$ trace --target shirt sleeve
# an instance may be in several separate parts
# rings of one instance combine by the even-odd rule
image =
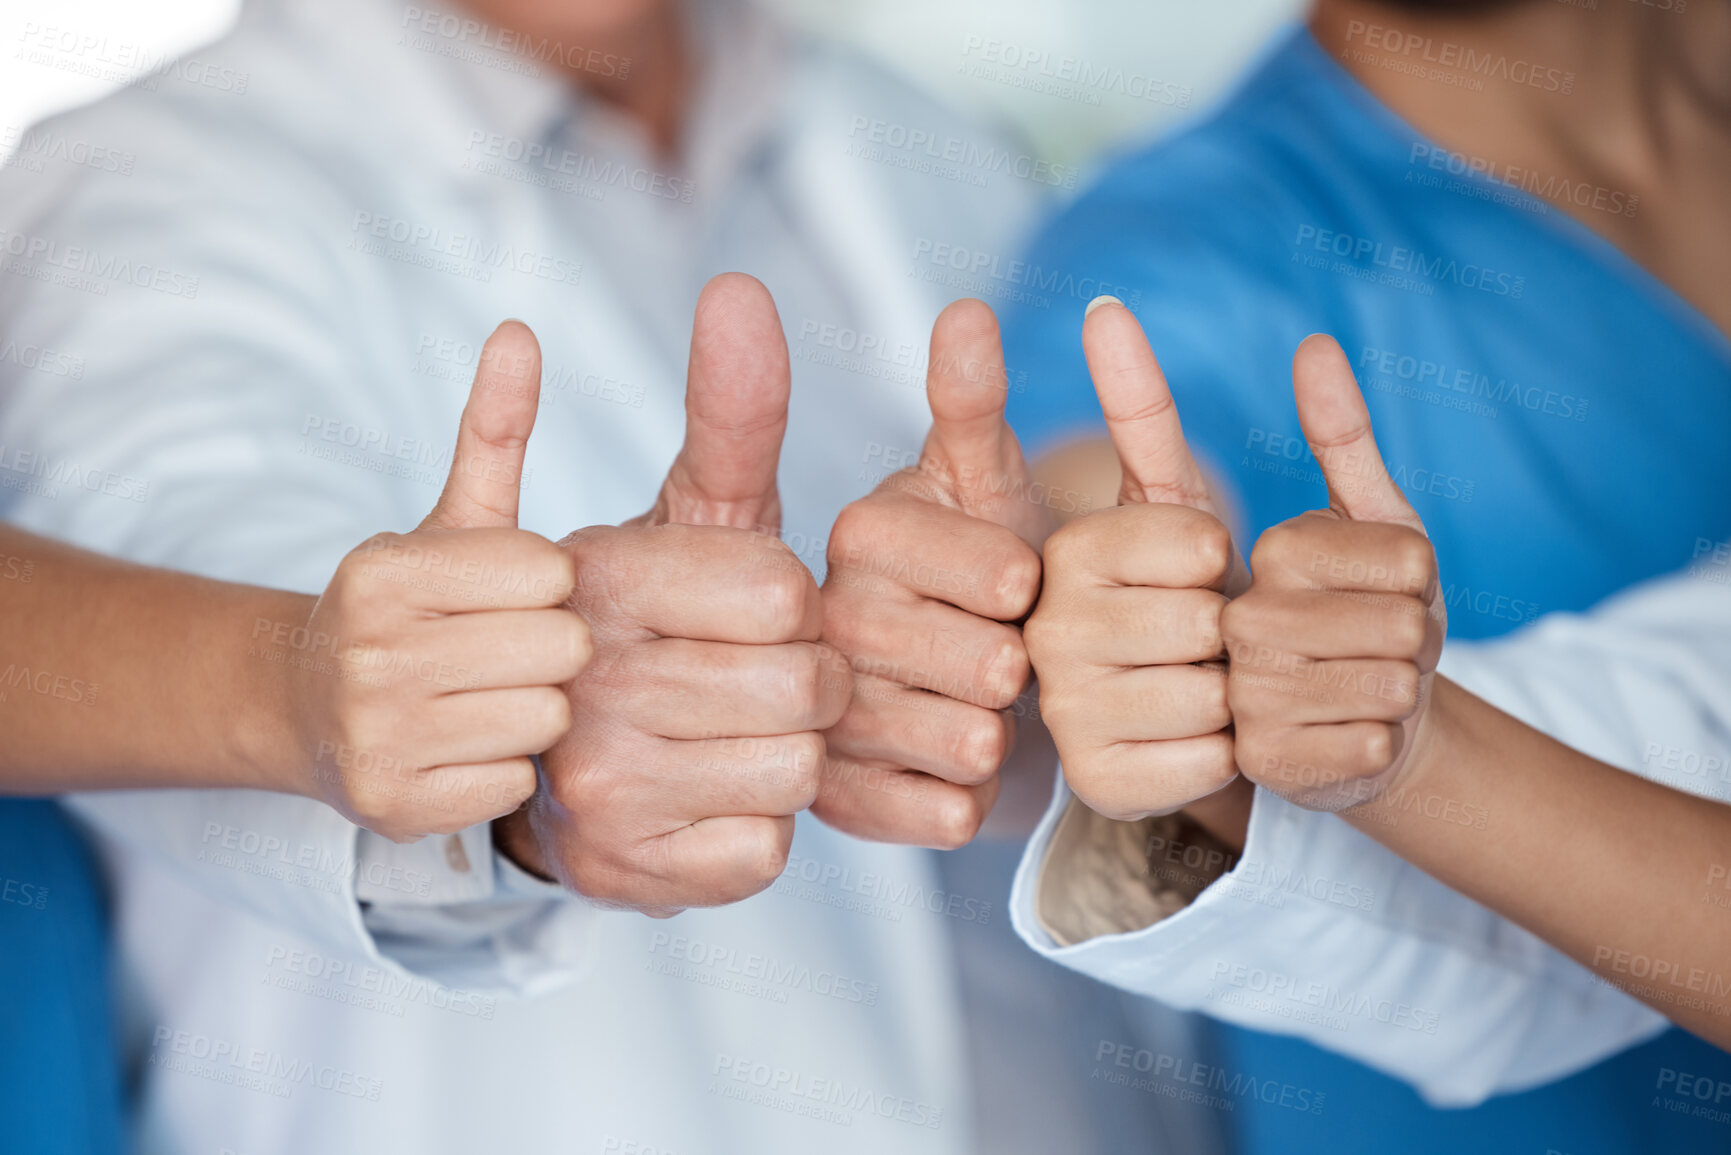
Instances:
[[[1015,928],[1037,951],[1102,981],[1246,1027],[1297,1036],[1406,1080],[1436,1105],[1464,1106],[1563,1077],[1658,1033],[1666,1020],[1538,939],[1412,867],[1333,815],[1305,811],[1258,789],[1242,858],[1209,860],[1198,839],[1154,835],[1113,856],[1079,849],[1063,837],[1077,804],[1062,783],[1018,870],[1010,905]],[[1731,567],[1699,565],[1685,574],[1645,584],[1585,614],[1557,614],[1502,640],[1448,646],[1442,672],[1532,726],[1613,765],[1703,796],[1731,800]],[[1087,853],[1096,888],[1159,890],[1168,901],[1117,903],[1117,923],[1086,938],[1074,937],[1042,899],[1069,862]],[[1415,798],[1429,820],[1482,824],[1485,816],[1467,804]],[[1171,902],[1173,870],[1185,874],[1195,900]]]
[[[0,510],[14,524],[103,552],[219,578],[312,592],[320,591],[344,554],[375,531],[411,528],[426,509],[410,508],[426,486],[394,484],[324,451],[343,448],[311,434],[330,427],[378,432],[409,444],[446,444],[456,418],[441,431],[357,325],[356,295],[371,288],[330,249],[326,221],[344,219],[341,198],[291,161],[277,167],[248,141],[188,130],[115,100],[104,104],[104,133],[150,137],[127,181],[87,170],[61,177],[7,173],[0,181],[0,249],[20,255],[0,268],[0,327],[10,338],[55,351],[62,374],[0,357]],[[526,992],[574,970],[589,906],[561,895],[500,887],[485,826],[462,835],[462,859],[431,842],[397,855],[322,804],[295,797],[239,790],[131,792],[85,796],[73,805],[100,833],[159,858],[205,890],[332,949],[475,986]],[[270,228],[259,228],[259,207],[225,195],[237,169],[249,170],[249,188],[273,190]]]

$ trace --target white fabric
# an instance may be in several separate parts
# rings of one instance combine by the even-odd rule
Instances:
[[[1042,930],[1034,913],[1034,885],[1056,822],[1071,797],[1060,777],[1053,801],[1019,866],[1011,901],[1013,923],[1026,942],[1053,959],[1116,986],[1250,1028],[1295,1035],[1408,1081],[1434,1104],[1460,1106],[1557,1080],[1658,1033],[1666,1020],[1533,936],[1424,874],[1333,815],[1304,811],[1258,788],[1243,857],[1185,909],[1139,932],[1060,947]],[[1731,569],[1702,565],[1691,572],[1636,587],[1583,615],[1553,614],[1503,640],[1446,646],[1440,671],[1511,714],[1601,760],[1694,794],[1731,799]],[[1433,820],[1477,824],[1483,816],[1466,800],[1422,800]]]
[[[703,281],[726,268],[761,276],[781,303],[797,380],[782,468],[787,542],[818,570],[835,513],[919,447],[927,422],[921,365],[932,318],[953,292],[914,273],[919,242],[1008,257],[1031,198],[1026,183],[970,154],[953,181],[918,154],[858,152],[862,117],[988,148],[993,141],[848,55],[789,37],[757,18],[707,19],[697,117],[677,163],[657,161],[617,115],[578,98],[544,61],[526,72],[461,25],[383,0],[271,0],[250,5],[232,36],[194,55],[220,83],[186,84],[174,75],[56,120],[55,131],[135,153],[129,175],[68,166],[0,175],[0,325],[8,339],[82,359],[77,376],[0,358],[0,500],[14,523],[135,559],[308,591],[321,589],[342,554],[375,531],[412,528],[436,499],[480,342],[504,316],[527,320],[545,349],[545,396],[527,464],[522,524],[548,536],[641,513],[679,445],[690,312]],[[958,1152],[972,1149],[968,1076],[950,936],[1002,912],[988,895],[945,894],[928,852],[855,842],[802,817],[788,874],[773,890],[735,907],[660,921],[595,910],[493,858],[486,830],[396,849],[312,802],[251,792],[90,796],[77,807],[103,838],[116,884],[143,1152],[789,1151]]]

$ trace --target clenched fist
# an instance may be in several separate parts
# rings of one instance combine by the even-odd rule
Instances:
[[[1118,506],[1070,521],[1045,543],[1045,587],[1026,629],[1027,645],[1040,681],[1042,714],[1053,735],[1070,789],[1088,806],[1112,819],[1131,820],[1181,809],[1224,789],[1236,778],[1220,622],[1227,599],[1246,580],[1227,529],[1217,516],[1204,476],[1185,443],[1172,393],[1136,319],[1116,300],[1104,297],[1091,304],[1082,329],[1085,355],[1123,473]]]
[[[917,465],[886,478],[875,492],[843,509],[828,540],[823,636],[855,674],[851,702],[828,736],[829,762],[813,812],[832,825],[865,838],[950,849],[972,840],[998,795],[998,773],[1017,738],[1010,708],[1027,684],[1030,668],[1019,625],[1039,591],[1041,566],[1036,547],[1050,530],[1052,515],[1003,416],[1006,378],[997,321],[987,305],[964,299],[944,309],[933,329],[927,387],[933,422]]]
[[[522,465],[539,398],[540,356],[532,332],[508,321],[489,338],[462,418],[447,484],[434,510],[412,534],[380,534],[346,556],[303,627],[261,621],[254,631],[255,644],[286,647],[286,713],[307,779],[301,788],[361,825],[399,841],[460,830],[516,809],[534,789],[532,755],[546,749],[566,730],[571,713],[562,687],[582,670],[592,650],[584,620],[563,607],[574,586],[572,559],[551,541],[515,527]]]
[[[697,303],[688,380],[686,440],[649,513],[623,526],[586,528],[564,539],[576,570],[572,604],[591,625],[596,659],[570,686],[571,729],[544,757],[539,788],[528,807],[495,825],[495,840],[514,860],[599,902],[657,915],[744,899],[770,885],[785,866],[797,814],[815,800],[826,747],[821,733],[839,719],[852,691],[850,673],[818,644],[823,621],[818,587],[807,568],[774,535],[781,519],[776,474],[790,391],[790,363],[778,316],[767,291],[751,277],[728,273],[709,282]]]
[[[1230,655],[1229,701],[1236,724],[1238,766],[1254,782],[1309,809],[1340,810],[1396,788],[1418,734],[1447,626],[1434,553],[1422,524],[1384,466],[1347,359],[1332,338],[1311,336],[1293,358],[1294,389],[1301,425],[1328,484],[1330,505],[1266,530],[1251,553],[1252,586],[1226,609],[1222,624]]]

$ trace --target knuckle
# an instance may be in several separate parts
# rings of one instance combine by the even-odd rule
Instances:
[[[822,681],[824,670],[821,652],[816,646],[793,644],[785,648],[780,686],[782,712],[789,722],[791,731],[810,730],[819,726],[824,711],[825,695]]]
[[[557,617],[548,619],[552,644],[557,656],[559,681],[567,681],[573,678],[587,666],[594,654],[594,639],[587,622],[575,612],[560,610]]]
[[[1388,695],[1398,708],[1395,713],[1398,718],[1404,718],[1416,711],[1421,681],[1421,675],[1416,665],[1409,663],[1401,663],[1399,667],[1388,679]]]
[[[879,521],[876,511],[880,504],[867,497],[853,502],[843,508],[834,523],[826,549],[826,558],[831,568],[842,568],[848,565],[850,552],[876,537]]]
[[[798,637],[804,626],[816,588],[810,576],[791,551],[777,543],[775,547],[785,553],[788,564],[763,569],[756,577],[752,591],[754,604],[758,606],[771,637],[777,641],[788,641]]]
[[[540,744],[549,746],[571,728],[573,712],[569,697],[563,690],[552,687],[537,687],[532,689],[533,695],[529,712],[529,726],[541,739]]]
[[[1397,753],[1395,735],[1399,732],[1395,726],[1384,724],[1377,724],[1362,728],[1350,752],[1361,774],[1369,775],[1388,767]]]
[[[982,646],[974,664],[973,685],[979,704],[993,710],[1004,709],[1014,702],[1029,679],[1031,666],[1023,638],[1019,631],[1000,626],[982,638]]]
[[[951,789],[940,792],[930,811],[930,842],[934,848],[942,850],[955,850],[967,845],[976,836],[985,817],[981,803],[970,790]]]
[[[1200,723],[1196,728],[1205,733],[1212,733],[1223,728],[1231,721],[1232,715],[1229,690],[1230,678],[1211,669],[1194,668],[1197,700],[1196,711]]]
[[[808,809],[817,798],[820,790],[827,753],[825,740],[821,734],[812,732],[789,736],[789,792],[793,811]]]
[[[1416,594],[1424,589],[1434,576],[1436,564],[1433,546],[1427,537],[1412,528],[1396,527],[1398,531],[1395,537],[1394,558],[1403,583],[1402,592]]]
[[[1302,531],[1291,522],[1283,522],[1270,527],[1261,534],[1252,549],[1250,565],[1254,573],[1282,569],[1288,566],[1298,553]]]
[[[1416,657],[1423,647],[1427,637],[1428,625],[1424,606],[1415,598],[1402,598],[1395,603],[1387,629],[1388,636],[1401,656]]]
[[[1042,551],[1044,565],[1048,570],[1073,575],[1086,574],[1090,569],[1090,562],[1093,554],[1092,541],[1097,526],[1104,524],[1105,520],[1082,517],[1065,524],[1048,537]]]
[[[1058,656],[1064,640],[1069,634],[1062,620],[1062,611],[1051,597],[1042,597],[1037,607],[1022,628],[1024,645],[1033,663],[1037,666]]]
[[[1008,753],[1006,727],[997,715],[983,715],[978,718],[955,728],[956,735],[952,757],[954,764],[963,770],[969,783],[974,784],[986,780],[999,769]]]
[[[1223,596],[1210,591],[1201,591],[1196,599],[1188,627],[1196,652],[1209,653],[1218,653],[1224,647],[1224,613],[1231,603]]]
[[[1262,598],[1254,585],[1245,594],[1224,603],[1218,613],[1218,629],[1225,645],[1235,647],[1252,644],[1264,635]]]
[[[1040,556],[1019,539],[1014,539],[1013,548],[1008,548],[990,564],[985,575],[987,585],[993,592],[1000,620],[1014,620],[1027,614],[1034,604],[1040,590],[1041,564]]]
[[[1190,547],[1197,565],[1204,579],[1200,584],[1209,584],[1223,579],[1230,569],[1232,556],[1232,542],[1230,532],[1223,522],[1209,515],[1201,515],[1190,535]]]
[[[577,563],[571,552],[538,535],[530,534],[533,541],[533,554],[536,573],[544,584],[547,604],[560,604],[567,600],[575,589],[577,580]]]
[[[765,819],[749,823],[742,834],[740,850],[742,855],[741,881],[744,888],[741,898],[758,893],[772,885],[785,870],[790,853],[794,829],[794,823]]]

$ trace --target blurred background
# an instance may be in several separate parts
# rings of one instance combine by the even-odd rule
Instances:
[[[1037,147],[1038,155],[1058,163],[1083,163],[1114,141],[1164,132],[1212,104],[1280,26],[1298,16],[1304,0],[1238,0],[1207,4],[1194,0],[765,0],[802,24],[860,46],[893,68],[963,108],[1010,125]],[[0,0],[0,158],[15,145],[20,129],[55,111],[96,99],[127,79],[123,65],[97,76],[51,68],[16,58],[22,31],[31,26],[63,28],[125,44],[144,67],[221,35],[238,14],[239,0]],[[1063,78],[1080,75],[1106,78],[1089,84]]]

